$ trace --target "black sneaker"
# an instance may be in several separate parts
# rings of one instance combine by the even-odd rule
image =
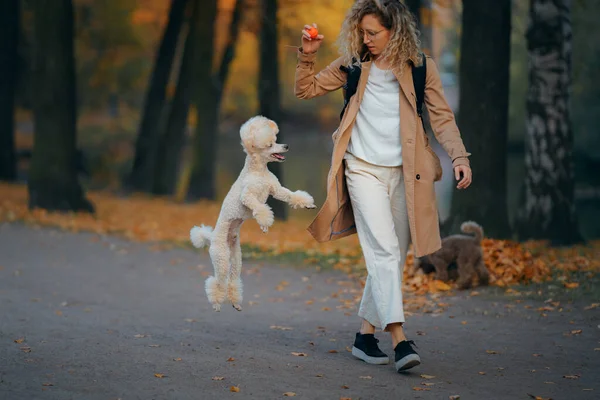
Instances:
[[[375,338],[373,334],[364,334],[356,333],[356,336],[352,351],[353,356],[370,364],[389,364],[389,357],[379,349],[377,344],[379,340]]]
[[[394,350],[395,352],[395,365],[397,372],[401,372],[407,370],[416,366],[420,364],[421,360],[419,356],[414,349],[413,346],[416,346],[413,340],[409,341],[405,340],[398,343]]]

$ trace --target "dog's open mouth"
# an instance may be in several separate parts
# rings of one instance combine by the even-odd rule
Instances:
[[[281,154],[277,153],[274,153],[270,155],[272,156],[272,157],[276,159],[281,161],[285,161],[285,157]]]

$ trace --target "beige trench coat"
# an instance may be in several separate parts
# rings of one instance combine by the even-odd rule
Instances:
[[[441,179],[442,172],[440,160],[431,148],[416,111],[416,97],[413,84],[411,68],[407,67],[402,75],[396,75],[400,86],[400,129],[406,200],[413,249],[417,257],[431,253],[441,248],[437,206],[433,182]],[[351,204],[345,181],[345,164],[343,160],[351,135],[352,128],[359,109],[369,74],[371,62],[362,62],[362,71],[356,94],[351,98],[338,128],[333,135],[334,145],[330,169],[327,180],[327,194],[325,202],[308,229],[312,236],[320,242],[338,239],[352,234],[356,232]],[[438,141],[452,159],[453,165],[469,165],[468,157],[452,112],[445,98],[438,70],[432,58],[426,57],[427,69],[425,96],[425,104],[429,112],[431,125]],[[314,64],[317,54],[305,54],[299,49],[295,80],[295,95],[301,99],[309,99],[341,88],[346,83],[347,75],[339,68],[342,64],[342,58],[337,59],[326,68],[315,75]]]

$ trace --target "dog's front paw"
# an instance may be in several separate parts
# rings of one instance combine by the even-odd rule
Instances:
[[[265,234],[268,230],[268,229],[274,222],[274,216],[273,212],[269,207],[265,206],[266,207],[254,211],[253,215],[260,227]]]
[[[291,196],[289,203],[291,207],[296,208],[303,208],[312,209],[316,208],[313,197],[307,192],[300,190],[296,190]]]

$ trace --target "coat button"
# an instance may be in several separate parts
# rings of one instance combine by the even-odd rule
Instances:
[[[416,177],[417,180],[420,180],[420,174],[417,174]]]

